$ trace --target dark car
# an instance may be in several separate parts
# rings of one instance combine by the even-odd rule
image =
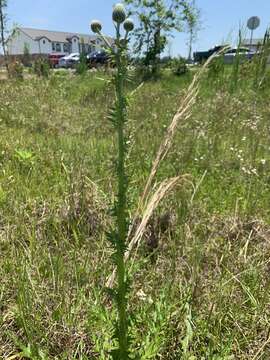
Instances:
[[[99,51],[95,51],[87,55],[87,61],[90,67],[94,67],[98,65],[104,65],[109,63],[110,58],[108,54],[105,50],[101,50]]]
[[[206,51],[202,51],[194,52],[193,56],[194,58],[194,62],[201,63],[205,62],[205,61],[215,53],[219,52],[220,51],[226,47],[228,46],[226,45],[216,45],[216,46]]]

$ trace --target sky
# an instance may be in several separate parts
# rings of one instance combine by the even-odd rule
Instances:
[[[98,19],[102,21],[104,33],[113,36],[113,26],[111,18],[111,11],[113,6],[118,0],[12,0],[8,0],[8,16],[10,25],[14,24],[25,27],[31,27],[41,29],[55,30],[71,32],[86,33],[90,32],[89,24],[92,19]],[[254,33],[254,38],[263,37],[265,30],[270,24],[270,0],[197,0],[197,4],[201,11],[202,23],[202,30],[199,32],[197,41],[194,45],[194,50],[205,50],[215,45],[225,41],[233,44],[236,40],[239,27],[245,27],[248,17],[256,15],[261,19],[261,25]],[[181,33],[175,33],[166,52],[175,55],[187,56],[187,34]],[[246,37],[250,37],[249,30]]]

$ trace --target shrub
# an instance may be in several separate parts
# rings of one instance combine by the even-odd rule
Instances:
[[[88,68],[86,56],[85,54],[81,54],[80,56],[80,60],[78,64],[76,66],[76,73],[80,75],[84,75],[87,72]]]
[[[48,78],[50,73],[50,66],[48,61],[46,60],[48,59],[39,58],[41,59],[37,59],[34,63],[33,68],[34,73],[39,77],[41,77]]]
[[[188,69],[187,64],[185,59],[181,57],[173,59],[171,65],[172,73],[177,76],[181,76],[187,74],[189,70]]]
[[[147,66],[142,64],[138,64],[136,67],[136,79],[140,79],[140,81],[145,81],[153,79],[152,67],[151,66]]]
[[[31,66],[31,57],[29,47],[30,46],[26,43],[25,42],[24,46],[22,62],[24,66],[28,67]]]
[[[173,58],[169,56],[165,56],[160,59],[160,63],[163,68],[169,68],[171,65],[173,59],[171,59]]]
[[[8,65],[9,73],[9,75],[11,78],[18,79],[22,80],[23,78],[23,66],[21,62],[17,61],[14,61]]]

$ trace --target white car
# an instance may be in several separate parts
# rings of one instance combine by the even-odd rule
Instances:
[[[58,67],[67,68],[72,67],[80,61],[80,54],[78,53],[72,53],[70,54],[65,56],[59,59]]]
[[[238,47],[240,48],[232,48],[225,52],[224,57],[224,63],[227,64],[232,64],[235,60],[238,55],[239,57],[241,62],[252,59],[253,56],[257,54],[256,53],[251,51],[247,48],[243,47]]]

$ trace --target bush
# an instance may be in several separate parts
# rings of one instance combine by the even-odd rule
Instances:
[[[31,57],[30,53],[29,46],[26,42],[24,45],[24,50],[22,60],[23,65],[27,67],[30,67],[31,65]]]
[[[76,66],[76,73],[80,75],[84,75],[87,72],[88,68],[87,60],[85,54],[81,54],[79,63]]]
[[[136,79],[140,79],[140,81],[145,81],[153,79],[152,68],[151,66],[147,66],[142,64],[138,64],[136,67],[135,77]]]
[[[9,75],[11,78],[18,79],[22,80],[23,78],[23,68],[24,70],[22,63],[18,61],[14,61],[8,65],[9,73]]]
[[[179,57],[172,60],[171,65],[171,69],[173,74],[177,76],[181,76],[187,74],[189,70],[188,69],[186,61],[184,58]]]
[[[165,56],[160,59],[160,63],[162,67],[163,68],[167,68],[171,66],[172,58],[169,56]]]
[[[50,67],[49,63],[47,59],[39,58],[41,59],[37,59],[34,63],[33,68],[34,73],[39,77],[41,77],[48,78],[50,73]]]

